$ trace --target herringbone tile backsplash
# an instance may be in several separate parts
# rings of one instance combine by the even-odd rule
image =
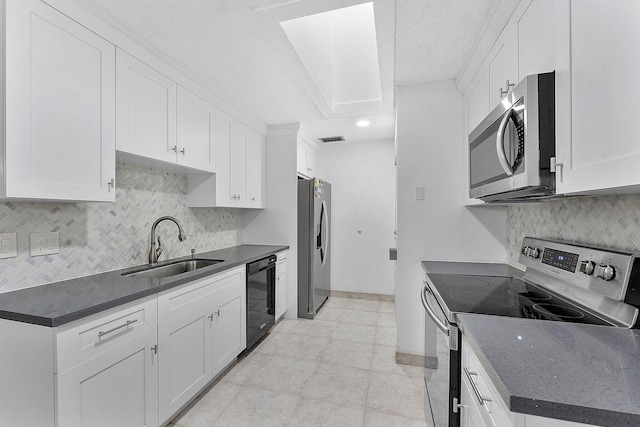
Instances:
[[[187,178],[183,175],[130,164],[118,163],[116,171],[116,203],[29,203],[5,202],[0,204],[0,232],[17,232],[18,254],[16,258],[0,259],[0,292],[147,263],[151,224],[160,216],[168,215],[176,217],[187,231],[188,224],[193,222],[195,234],[183,242],[178,242],[176,225],[166,220],[158,226],[158,235],[162,236],[164,251],[161,260],[189,254],[192,247],[199,252],[238,245],[242,243],[243,220],[241,210],[221,208],[190,208],[186,207]],[[31,257],[29,251],[29,232],[60,232],[60,254]]]
[[[523,237],[528,236],[569,241],[615,249],[620,249],[640,252],[640,194],[592,197],[568,198],[532,204],[515,205],[508,208],[508,229],[516,229],[516,245],[508,244],[508,261],[511,265],[518,266],[518,257]]]

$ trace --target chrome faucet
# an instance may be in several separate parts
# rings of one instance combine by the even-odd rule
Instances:
[[[180,242],[185,241],[187,237],[181,225],[176,218],[169,216],[162,216],[155,221],[152,226],[151,231],[151,243],[149,255],[149,264],[154,265],[158,263],[158,257],[162,254],[163,250],[161,244],[161,240],[159,235],[157,239],[158,243],[158,248],[155,248],[156,234],[156,228],[159,223],[165,220],[169,220],[174,222],[177,226],[179,231],[178,238]]]

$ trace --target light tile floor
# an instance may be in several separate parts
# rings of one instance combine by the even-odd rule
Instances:
[[[283,319],[254,350],[240,360],[226,374],[172,421],[170,425],[184,427],[238,426],[432,426],[425,421],[423,368],[395,364],[395,348],[396,336],[394,303],[361,299],[331,297],[314,320],[298,319]]]

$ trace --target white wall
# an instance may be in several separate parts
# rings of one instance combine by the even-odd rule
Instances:
[[[297,174],[296,167],[297,127],[282,129],[276,126],[270,127],[266,142],[265,167],[266,208],[262,210],[246,210],[244,214],[244,244],[265,244],[286,245],[290,247],[287,261],[289,305],[285,317],[297,318],[297,212]]]
[[[420,259],[466,261],[506,261],[506,209],[498,207],[467,208],[463,207],[464,170],[463,151],[466,147],[463,129],[463,97],[455,88],[452,80],[397,87],[397,123],[396,138],[398,161],[398,253],[396,290],[397,352],[425,354],[424,312],[419,296],[424,274],[420,263]],[[426,331],[428,347],[426,351],[427,355],[435,356],[436,327],[431,323]],[[416,186],[425,186],[425,200],[417,201],[415,196]]]
[[[331,269],[331,290],[392,295],[394,291],[394,264],[388,257],[388,249],[395,245],[393,237],[394,226],[395,180],[394,149],[393,140],[379,140],[375,141],[345,142],[334,144],[324,144],[317,157],[318,169],[322,173],[318,176],[332,184]]]

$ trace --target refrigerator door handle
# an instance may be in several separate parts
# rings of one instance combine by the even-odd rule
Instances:
[[[327,250],[329,243],[329,232],[328,211],[326,201],[323,200],[322,204],[321,213],[321,237],[324,233],[324,238],[322,242],[321,253],[322,265],[325,265],[327,256]]]

